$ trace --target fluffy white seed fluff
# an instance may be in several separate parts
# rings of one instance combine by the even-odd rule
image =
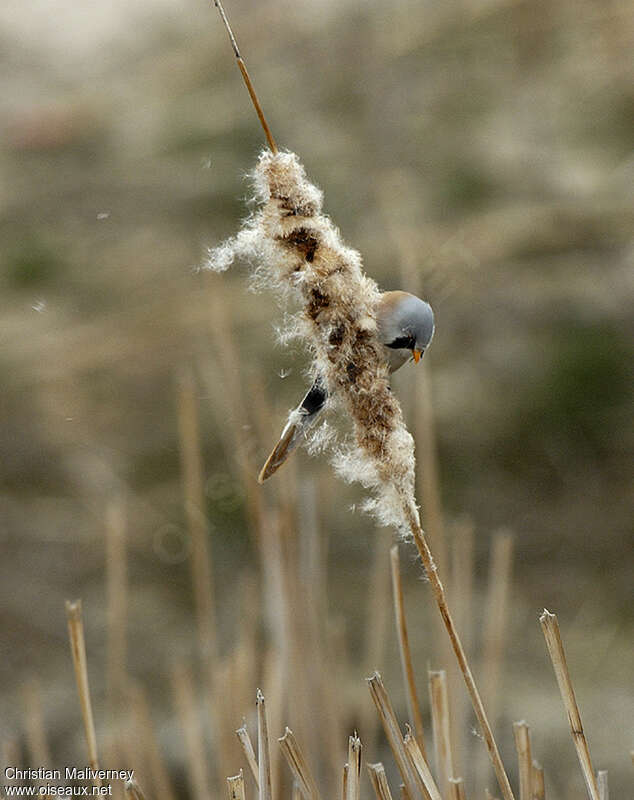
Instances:
[[[390,389],[388,368],[377,336],[376,313],[379,291],[376,283],[364,274],[360,254],[345,246],[337,229],[322,211],[322,192],[307,180],[304,169],[295,154],[263,151],[252,175],[258,209],[245,223],[236,236],[210,252],[207,267],[219,271],[226,270],[236,258],[246,260],[252,267],[255,287],[271,287],[275,293],[294,294],[301,303],[300,311],[288,318],[284,334],[301,336],[313,357],[312,374],[321,376],[331,397],[343,407],[353,423],[354,435],[333,447],[337,471],[347,480],[359,482],[374,495],[365,505],[383,524],[404,528],[403,506],[414,507],[414,442],[405,426],[400,405]],[[312,434],[312,450],[332,440],[332,429],[323,426]]]

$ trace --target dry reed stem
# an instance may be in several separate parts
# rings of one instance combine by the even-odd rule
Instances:
[[[260,800],[272,800],[270,751],[269,744],[265,699],[263,693],[258,689],[256,695],[256,700],[258,727],[258,783]]]
[[[510,591],[514,538],[508,531],[499,531],[493,538],[491,550],[486,597],[484,605],[482,648],[479,664],[481,677],[481,696],[488,709],[491,726],[495,728],[499,714],[499,686],[502,674]],[[487,780],[489,762],[479,749],[480,756],[476,758],[476,792],[480,793]]]
[[[362,745],[360,740],[356,734],[349,737],[348,748],[348,777],[346,789],[346,800],[360,800],[360,786],[361,764]]]
[[[443,797],[450,797],[450,787],[449,780],[455,774],[451,741],[447,678],[445,670],[429,671],[428,677],[429,683],[429,689],[436,767],[436,772]]]
[[[452,800],[466,800],[466,797],[463,779],[459,777],[460,778],[450,778],[449,783],[450,791],[448,797]]]
[[[227,777],[228,800],[245,800],[245,787],[242,768],[238,774],[238,775],[231,777]]]
[[[571,733],[585,781],[590,800],[600,800],[598,785],[592,766],[588,744],[584,733],[580,714],[571,681],[556,615],[545,609],[540,617],[540,622],[554,669],[563,703],[566,711]]]
[[[422,797],[426,798],[426,790],[405,746],[397,720],[390,700],[379,673],[375,672],[372,677],[367,679],[370,692],[383,726],[386,737],[390,746],[407,792],[412,800],[417,800]]]
[[[546,795],[545,788],[544,768],[535,760],[532,761],[532,791],[533,795],[531,800],[545,800]]]
[[[366,607],[365,656],[364,661],[367,670],[371,672],[380,664],[384,663],[388,638],[391,595],[391,583],[389,558],[390,540],[382,529],[377,529],[373,551],[373,565],[368,589]],[[379,730],[379,721],[372,705],[362,701],[359,711],[359,729],[364,732],[364,741],[367,752],[375,752],[377,745]]]
[[[404,608],[402,584],[400,572],[398,545],[394,545],[390,551],[390,558],[394,608],[402,671],[406,694],[408,710],[411,723],[414,728],[416,739],[424,756],[426,757],[422,717],[416,686]]]
[[[132,779],[125,781],[124,789],[126,800],[146,800],[145,796],[136,780],[132,778]]]
[[[513,731],[518,760],[519,781],[520,787],[519,796],[520,800],[533,800],[532,781],[532,775],[533,769],[530,736],[530,729],[525,721],[513,722]]]
[[[504,800],[514,800],[514,796],[499,753],[482,701],[448,607],[443,586],[438,576],[436,567],[415,509],[411,503],[404,501],[404,512],[431,585],[437,605],[443,620],[467,687],[496,775]]]
[[[238,739],[257,788],[259,792],[259,769],[257,760],[251,740],[247,730],[246,725],[244,725],[235,731]]]
[[[367,764],[367,768],[371,783],[377,798],[377,800],[392,800],[392,796],[389,787],[383,763],[378,762],[374,764]]]
[[[66,601],[66,611],[71,651],[88,749],[89,763],[93,770],[99,770],[99,765],[95,729],[89,687],[81,600]],[[94,781],[95,785],[101,786],[101,782],[97,777]]]
[[[473,596],[475,542],[474,527],[472,520],[464,518],[452,525],[452,532],[450,596],[452,600],[455,621],[457,629],[463,632],[463,645],[467,654],[472,654],[474,622],[472,613],[474,605]],[[471,707],[468,695],[461,690],[459,671],[450,657],[445,664],[448,670],[452,741],[453,750],[457,763],[467,764],[467,736],[469,735],[468,745],[472,742],[469,734]]]
[[[37,679],[33,678],[26,682],[23,688],[23,696],[25,712],[25,724],[26,742],[30,764],[47,767],[51,765],[51,755],[46,733],[42,703],[41,685]]]
[[[321,800],[320,794],[315,780],[311,772],[307,762],[292,732],[287,726],[284,735],[278,740],[283,754],[286,759],[295,779],[298,783],[302,794],[306,800]]]
[[[609,800],[608,776],[608,772],[605,770],[599,770],[597,774],[597,781],[599,792],[600,800]]]
[[[106,582],[107,604],[107,655],[106,678],[109,711],[112,716],[120,709],[124,696],[126,681],[127,648],[126,643],[127,599],[126,517],[123,497],[117,497],[110,502],[106,510]]]
[[[196,382],[191,370],[184,370],[178,383],[178,414],[179,442],[182,466],[183,500],[191,542],[191,568],[200,654],[204,663],[209,666],[210,679],[217,654],[214,594],[210,547],[205,509],[203,466],[201,453]]]
[[[350,764],[346,763],[343,768],[342,776],[341,793],[342,800],[347,800],[348,785],[349,775],[349,765]]]
[[[140,685],[135,683],[129,686],[129,700],[135,722],[136,734],[142,743],[145,749],[153,795],[164,800],[174,800],[174,793],[169,775],[161,749],[156,735],[146,694],[144,690]]]
[[[188,669],[182,664],[178,664],[172,669],[171,678],[176,708],[185,740],[185,747],[188,764],[187,773],[191,796],[197,800],[201,800],[209,794],[210,782],[206,756],[204,738],[196,701],[192,677]]]
[[[418,742],[411,732],[411,730],[407,730],[404,740],[404,744],[421,779],[426,790],[429,800],[441,800],[441,796],[425,756],[423,754]]]
[[[487,787],[485,789],[485,796],[486,800],[497,800]]]
[[[291,792],[291,800],[301,800],[302,796],[300,785],[298,781],[294,779],[293,782]]]
[[[221,18],[229,36],[232,48],[236,57],[239,68],[262,127],[271,151],[276,154],[278,150],[266,120],[262,109],[247,70],[246,65],[240,54],[236,40],[225,13],[222,5],[221,0],[214,0],[214,4],[218,8]]]

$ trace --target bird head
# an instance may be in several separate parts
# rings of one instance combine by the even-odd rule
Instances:
[[[377,318],[381,339],[388,348],[395,350],[410,350],[415,363],[418,362],[431,342],[434,332],[434,316],[431,306],[426,302],[413,295],[403,292],[398,291],[384,293],[378,313]]]

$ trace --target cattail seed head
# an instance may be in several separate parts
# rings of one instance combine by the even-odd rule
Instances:
[[[353,422],[354,437],[335,446],[335,466],[344,479],[361,482],[374,496],[364,504],[382,523],[404,528],[403,505],[414,506],[414,443],[405,426],[400,405],[389,385],[389,368],[377,333],[376,312],[380,294],[377,284],[364,274],[360,253],[345,246],[339,232],[322,210],[323,194],[307,178],[303,167],[294,152],[272,153],[266,149],[260,156],[252,177],[258,210],[248,219],[239,234],[209,253],[208,267],[218,271],[227,269],[237,256],[252,264],[255,288],[267,287],[286,298],[290,293],[300,300],[300,308],[288,321],[293,333],[303,340],[312,356],[311,373],[325,383],[331,402],[342,405]],[[314,446],[319,446],[320,432],[319,427],[310,434]]]

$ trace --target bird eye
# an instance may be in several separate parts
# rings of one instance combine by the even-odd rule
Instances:
[[[416,342],[415,337],[410,334],[398,337],[386,346],[391,349],[414,349]]]

